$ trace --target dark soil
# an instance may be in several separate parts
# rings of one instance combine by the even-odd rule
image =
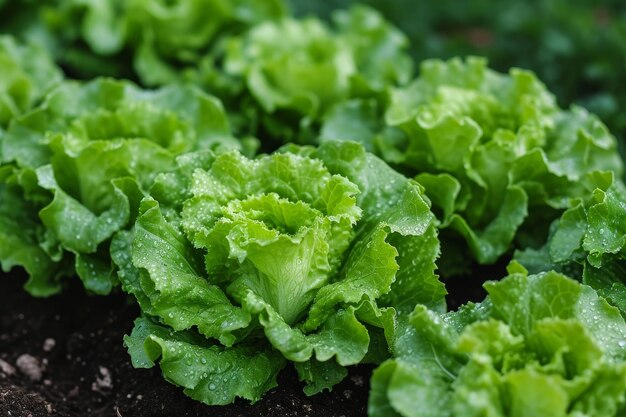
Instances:
[[[269,417],[340,417],[365,416],[369,381],[372,366],[361,366],[351,369],[349,376],[331,392],[326,392],[310,398],[305,395],[293,369],[287,368],[280,374],[278,387],[267,393],[262,400],[252,405],[245,401],[238,401],[230,406],[210,407],[186,398],[180,389],[167,383],[160,375],[158,368],[147,370],[133,369],[122,343],[122,336],[129,332],[139,311],[122,293],[106,297],[87,296],[76,282],[63,294],[47,299],[36,299],[25,293],[21,287],[25,280],[24,274],[19,271],[0,275],[0,416],[19,417],[166,417],[250,416]]]
[[[444,282],[448,293],[446,297],[447,308],[450,310],[457,310],[460,306],[469,302],[477,303],[483,301],[488,294],[482,285],[487,281],[501,279],[507,276],[506,266],[509,262],[509,258],[504,258],[493,265],[480,265],[474,264],[471,269],[471,273],[450,277],[441,277]]]

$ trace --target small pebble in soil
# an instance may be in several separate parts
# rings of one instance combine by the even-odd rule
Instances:
[[[43,347],[43,351],[48,352],[53,351],[51,350],[55,348],[56,343],[55,339],[51,338],[47,338],[44,340]]]
[[[96,381],[92,383],[91,389],[94,391],[100,392],[104,390],[112,389],[113,387],[112,378],[109,370],[105,367],[99,365],[99,374],[96,378]]]
[[[351,380],[355,385],[355,386],[360,387],[364,385],[365,383],[364,379],[362,376],[358,375],[359,376],[353,376],[350,378]]]
[[[42,379],[43,373],[43,369],[38,359],[33,356],[29,354],[22,354],[17,358],[16,365],[20,372],[31,379],[33,381],[38,381]]]
[[[7,376],[11,376],[15,374],[16,370],[15,369],[12,365],[5,361],[1,359],[0,360],[0,373],[1,373]]]
[[[79,386],[75,386],[75,387],[71,389],[68,393],[68,397],[70,398],[75,397],[79,395],[80,390]]]

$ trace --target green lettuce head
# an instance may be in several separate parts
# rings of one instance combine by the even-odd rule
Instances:
[[[572,207],[564,212],[561,217],[553,222],[547,242],[539,249],[530,248],[516,253],[514,258],[532,272],[550,269],[558,270],[578,279],[595,289],[626,315],[626,186],[611,172],[596,174],[595,181],[587,183],[588,192],[584,198],[579,198],[572,203]]]
[[[481,304],[469,304],[455,312],[439,315],[419,305],[410,317],[411,328],[397,340],[395,359],[386,362],[373,373],[369,405],[369,416],[435,417],[458,416],[598,416],[607,417],[623,415],[626,390],[626,323],[616,308],[612,307],[592,289],[555,272],[527,276],[518,264],[511,275],[499,282],[489,282],[484,285],[490,295]]]
[[[223,60],[223,68],[207,65],[196,76],[201,84],[206,84],[209,90],[228,87],[231,94],[239,93],[237,103],[244,103],[245,109],[238,108],[241,112],[256,116],[259,126],[240,126],[247,133],[287,141],[314,142],[321,119],[334,105],[352,97],[365,96],[379,98],[381,91],[389,84],[396,85],[408,81],[412,73],[412,63],[404,51],[408,41],[398,30],[385,21],[377,11],[361,6],[333,14],[333,27],[316,18],[310,17],[302,19],[287,18],[260,23],[241,36],[228,39],[224,44],[222,57],[212,57],[213,61]]]
[[[223,149],[240,148],[240,143],[230,136],[228,122],[219,101],[192,87],[172,86],[154,91],[144,91],[127,82],[100,79],[86,84],[68,82],[51,92],[38,108],[14,120],[0,142],[2,161],[3,182],[15,192],[22,193],[23,204],[31,206],[30,213],[38,213],[29,224],[43,224],[44,228],[37,227],[23,243],[26,248],[45,251],[52,262],[74,262],[76,271],[89,291],[107,294],[116,281],[108,254],[108,242],[116,232],[133,224],[140,200],[147,191],[158,173],[173,168],[178,154],[199,149]],[[48,282],[52,287],[41,291],[49,293],[58,288],[58,282]],[[40,276],[41,285],[45,287],[48,280]],[[16,262],[2,259],[10,265]]]
[[[135,366],[150,367],[159,357],[166,379],[184,387],[187,394],[208,404],[227,404],[237,395],[255,401],[272,385],[285,360],[293,362],[310,395],[331,387],[347,374],[345,367],[365,361],[378,363],[388,356],[387,346],[394,340],[396,309],[418,299],[440,307],[444,292],[433,271],[438,248],[431,214],[418,186],[401,177],[385,177],[394,171],[371,158],[369,168],[364,164],[366,155],[358,144],[346,144],[339,149],[326,147],[313,159],[310,149],[295,149],[251,160],[234,151],[222,154],[198,153],[180,156],[178,170],[159,176],[152,190],[152,196],[143,200],[134,231],[119,234],[112,244],[112,257],[119,266],[123,288],[136,296],[146,317],[139,319],[126,342]],[[398,183],[387,191],[397,204],[393,207],[369,207],[373,192],[383,193],[374,179],[362,190],[346,176],[332,173],[341,170],[341,164],[349,165],[364,178],[378,174]],[[238,386],[221,383],[225,370],[234,375],[257,355],[262,355],[272,371],[259,372]],[[407,276],[396,286],[397,271],[412,262],[420,270],[412,283]],[[233,367],[225,361],[244,355],[248,358]],[[193,359],[196,351],[210,356],[204,362]],[[181,350],[170,351],[180,338],[184,339]],[[402,288],[414,290],[402,297]],[[132,258],[126,255],[132,245]]]
[[[544,236],[550,222],[569,206],[571,198],[582,196],[587,191],[582,184],[597,171],[612,170],[619,174],[622,168],[615,140],[599,120],[577,106],[567,111],[559,110],[554,98],[530,71],[512,69],[508,75],[489,70],[484,59],[469,58],[464,61],[456,58],[446,62],[432,60],[422,63],[420,77],[407,87],[392,89],[384,121],[375,121],[378,114],[367,101],[352,102],[336,109],[323,128],[323,140],[354,139],[364,141],[366,146],[402,171],[412,175],[424,187],[441,221],[444,253],[463,253],[468,246],[478,263],[493,263],[514,244],[521,246],[538,244],[528,237]],[[345,126],[349,123],[360,124],[359,139]]]

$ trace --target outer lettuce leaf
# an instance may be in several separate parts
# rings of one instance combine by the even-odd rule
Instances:
[[[162,216],[156,201],[147,199],[142,202],[138,220],[136,224],[133,249],[133,264],[140,269],[140,283],[143,291],[150,301],[150,306],[160,317],[162,321],[176,330],[185,330],[197,325],[200,334],[219,339],[223,344],[230,346],[235,342],[231,332],[246,326],[250,321],[249,314],[232,305],[220,288],[210,284],[201,276],[202,266],[201,258],[195,254],[193,249],[183,235],[175,228],[169,225]]]
[[[227,348],[212,344],[192,331],[174,332],[169,328],[158,324],[148,318],[140,318],[135,321],[135,326],[130,336],[125,336],[125,343],[135,367],[149,368],[159,361],[164,377],[170,382],[184,387],[185,394],[196,400],[212,405],[223,405],[232,403],[237,397],[244,398],[254,402],[258,401],[266,391],[276,386],[276,376],[284,364],[284,359],[274,351],[257,343],[249,346],[243,345]]]
[[[313,395],[326,389],[331,390],[333,386],[342,381],[347,375],[347,370],[343,367],[339,365],[334,361],[320,362],[313,359],[306,362],[295,362],[295,367],[301,380],[308,381],[308,383],[304,388],[305,395]]]
[[[458,312],[451,312],[441,316],[418,305],[410,319],[411,328],[398,341],[397,357],[383,364],[374,372],[369,410],[370,416],[476,416],[480,415],[501,416],[509,415],[524,416],[546,415],[557,416],[616,416],[623,405],[626,395],[626,325],[618,310],[611,306],[592,289],[555,272],[527,276],[522,268],[513,264],[510,271],[516,271],[500,282],[488,282],[485,286],[490,296],[480,304],[463,306]],[[611,380],[610,388],[605,382]]]
[[[16,265],[22,266],[30,276],[25,285],[25,289],[34,296],[47,296],[58,292],[61,288],[60,277],[67,273],[67,265],[63,262],[56,262],[38,245],[44,232],[43,227],[37,217],[36,207],[25,200],[19,187],[6,184],[0,184],[0,262],[3,271],[7,272]]]

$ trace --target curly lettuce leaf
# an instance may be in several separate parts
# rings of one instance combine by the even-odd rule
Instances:
[[[265,392],[277,385],[276,377],[286,361],[274,351],[257,343],[226,348],[211,343],[192,331],[176,332],[146,317],[136,319],[132,333],[123,338],[134,366],[140,368],[151,368],[158,362],[167,380],[183,387],[185,394],[194,399],[210,405],[224,405],[232,403],[236,398],[243,398],[253,402],[258,401]]]

